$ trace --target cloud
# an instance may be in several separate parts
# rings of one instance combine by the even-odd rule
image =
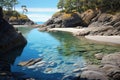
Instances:
[[[28,11],[26,15],[32,20],[36,22],[44,22],[51,18],[51,16],[56,12],[60,10],[56,8],[28,8],[27,7]],[[22,9],[20,8],[16,8],[17,11],[22,13]]]
[[[28,12],[56,12],[60,10],[56,8],[55,8],[27,8],[28,10]],[[16,8],[17,11],[22,12],[22,9],[20,8]]]
[[[36,22],[44,22],[51,18],[52,15],[42,14],[27,14],[28,17],[32,20]]]

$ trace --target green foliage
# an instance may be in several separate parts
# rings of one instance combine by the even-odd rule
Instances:
[[[28,17],[25,15],[21,14],[19,17],[19,20],[26,20],[24,21],[28,20]]]
[[[15,4],[16,6],[18,4],[18,0],[0,0],[0,6],[4,8],[5,9],[9,10],[13,10],[14,9],[15,11]]]
[[[6,16],[11,17],[11,16],[15,17],[19,17],[21,15],[16,11],[5,11],[4,9],[3,13],[5,17]]]
[[[4,17],[6,17],[11,21],[20,20],[25,21],[29,19],[26,15],[22,14],[18,13],[20,12],[14,11],[7,11],[5,10],[3,11]]]
[[[58,9],[63,9],[61,10],[65,9],[63,10],[67,12],[73,12],[71,11],[75,10],[79,12],[83,12],[88,9],[99,9],[105,12],[106,11],[118,11],[119,10],[120,12],[120,0],[59,0],[58,5],[57,4]]]
[[[58,9],[62,9],[63,11],[64,5],[64,0],[60,0],[58,4],[57,5]]]

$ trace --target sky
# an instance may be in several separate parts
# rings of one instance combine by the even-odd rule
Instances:
[[[21,7],[22,5],[26,5],[28,10],[28,12],[26,14],[30,19],[36,22],[44,22],[48,20],[50,18],[51,18],[54,13],[58,11],[57,7],[56,7],[59,0],[18,0],[19,2],[18,6],[17,4],[16,6],[16,10],[20,12],[21,14],[22,12],[22,8]]]

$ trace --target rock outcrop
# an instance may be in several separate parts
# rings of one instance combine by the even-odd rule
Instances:
[[[90,10],[92,9],[88,10],[83,13],[80,13],[82,14],[75,12],[77,13],[60,13],[60,12],[55,14],[55,15],[45,23],[44,24],[45,28],[44,26],[41,30],[47,30],[47,28],[57,28],[70,27],[79,28],[83,28],[85,27],[90,29],[91,30],[86,29],[88,30],[84,32],[80,32],[76,33],[78,37],[79,36],[92,35],[103,35],[107,36],[108,34],[108,36],[115,35],[120,35],[120,13],[117,13],[113,15],[112,14],[104,13],[100,12],[102,11],[96,10]]]
[[[68,13],[58,13],[57,16],[54,16],[46,22],[43,24],[49,28],[55,28],[68,27],[75,27],[79,25],[81,25],[86,26],[86,25],[82,20],[79,13],[70,13],[72,14]],[[59,15],[58,16],[58,14],[59,14]]]
[[[119,55],[120,57],[120,52],[112,54],[109,54],[104,56],[101,61],[101,65],[89,65],[82,69],[82,72],[80,76],[80,80],[82,79],[85,80],[83,79],[88,80],[119,80],[120,78],[120,60]]]
[[[12,20],[14,19],[9,19],[8,22],[13,25],[34,25],[35,23],[29,19],[26,20],[22,19],[18,19]]]
[[[22,34],[17,32],[12,25],[10,25],[7,21],[6,22],[3,18],[2,8],[0,8],[0,54],[5,53],[6,53],[11,50],[17,47],[24,46],[25,46],[26,42],[27,43],[26,39],[22,36]]]

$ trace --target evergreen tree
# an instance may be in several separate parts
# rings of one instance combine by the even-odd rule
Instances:
[[[57,5],[58,9],[62,9],[63,11],[64,7],[65,0],[59,0],[58,4]]]

